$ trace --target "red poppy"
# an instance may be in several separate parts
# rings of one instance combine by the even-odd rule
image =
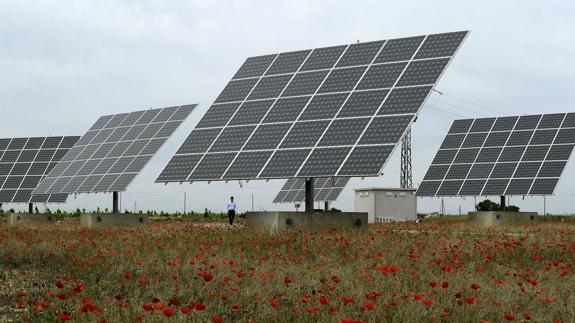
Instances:
[[[233,304],[232,307],[232,311],[233,311],[235,312],[240,310],[240,305],[238,304]]]
[[[279,307],[279,303],[277,298],[274,297],[274,298],[269,299],[268,301],[270,305],[274,308],[275,308]]]
[[[321,297],[320,295],[319,301],[321,304],[325,305],[329,304],[328,300],[323,294]]]
[[[175,313],[174,309],[170,308],[172,307],[167,307],[163,310],[163,314],[168,317],[170,317],[174,315]]]
[[[180,308],[180,312],[184,314],[188,314],[191,308],[189,307],[191,306],[184,306]]]
[[[64,286],[64,283],[60,281],[56,282],[56,287],[61,288],[65,287]]]
[[[365,301],[360,308],[361,311],[372,310],[376,309],[377,305],[373,302],[369,301]]]
[[[207,307],[202,303],[195,303],[194,305],[194,309],[197,310],[203,310]]]
[[[433,300],[428,298],[428,299],[423,300],[423,302],[425,305],[429,305],[433,304]]]
[[[341,318],[339,322],[340,323],[361,323],[362,321],[352,319],[354,318],[345,317],[346,318]]]
[[[515,316],[514,315],[510,313],[507,313],[503,315],[503,317],[504,319],[509,321],[513,321],[515,320]]]
[[[219,323],[223,322],[223,320],[220,316],[216,315],[214,315],[213,317],[212,315],[211,321],[214,323]]]
[[[319,307],[308,307],[306,310],[307,312],[311,314],[315,313],[319,311]]]
[[[465,297],[465,302],[468,304],[474,304],[475,300],[473,297],[467,297],[466,299]]]
[[[129,273],[124,273],[123,276],[123,278],[127,280],[131,280],[132,279],[132,275]]]
[[[335,276],[333,276],[332,279],[333,282],[337,283],[341,282],[341,279],[339,277]]]
[[[443,287],[441,288],[448,288],[449,287],[449,283],[447,281],[443,281],[445,282],[442,282],[441,286]]]
[[[345,306],[346,305],[349,303],[351,303],[355,300],[351,297],[347,296],[343,296],[342,299],[342,300]]]
[[[143,309],[146,311],[149,311],[153,310],[153,305],[148,303],[143,305]]]
[[[480,289],[480,285],[476,283],[473,283],[471,286],[471,288],[475,290]]]
[[[291,283],[291,279],[290,278],[286,276],[285,278],[284,276],[284,282],[287,286],[288,285]]]
[[[437,282],[433,281],[429,283],[429,286],[432,288],[436,288],[438,284]]]
[[[72,320],[72,318],[71,313],[67,312],[62,313],[59,317],[58,316],[59,321],[67,321]]]
[[[210,281],[214,280],[213,279],[213,275],[210,273],[204,273],[203,276],[204,280],[209,282]]]
[[[420,293],[415,293],[417,294],[414,294],[413,298],[416,300],[422,300],[424,296],[424,295]]]

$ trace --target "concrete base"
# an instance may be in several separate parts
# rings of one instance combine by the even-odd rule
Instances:
[[[21,213],[9,213],[7,216],[9,225],[28,224],[48,224],[53,223],[57,220],[54,215],[41,214]]]
[[[536,223],[538,214],[535,212],[518,212],[496,211],[491,211],[487,212],[469,212],[468,215],[470,222],[480,224],[486,226],[506,224],[517,224],[522,225]]]
[[[90,227],[111,227],[115,226],[134,227],[140,227],[147,226],[149,222],[149,218],[148,215],[142,214],[97,214],[88,213],[80,215],[80,222],[81,226]]]
[[[294,212],[247,212],[246,216],[248,228],[273,232],[280,232],[286,230],[311,230],[325,228],[344,227],[353,228],[364,231],[367,230],[368,220],[368,214],[359,212],[316,212],[312,213]]]

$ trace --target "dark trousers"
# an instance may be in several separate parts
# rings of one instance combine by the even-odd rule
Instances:
[[[228,210],[228,216],[230,224],[231,225],[232,225],[235,217],[235,210]]]

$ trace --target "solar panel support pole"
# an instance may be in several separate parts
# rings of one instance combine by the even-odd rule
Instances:
[[[400,188],[413,188],[412,173],[411,148],[411,128],[409,127],[406,131],[401,141],[401,153]]]
[[[119,213],[118,203],[119,201],[119,193],[117,192],[113,192],[113,204],[112,213],[117,214]]]
[[[28,206],[30,215],[31,214],[33,213],[33,203],[29,203]]]
[[[503,212],[505,210],[506,206],[506,197],[503,195],[501,195],[500,198],[500,208]]]
[[[329,201],[325,201],[324,204],[324,209],[325,211],[329,211]]]
[[[314,211],[314,179],[312,178],[306,178],[305,181],[305,212],[308,213],[313,213]]]

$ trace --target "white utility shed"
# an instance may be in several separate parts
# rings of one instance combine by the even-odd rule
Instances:
[[[362,188],[354,189],[355,193],[355,212],[368,212],[368,223],[374,223],[392,221],[415,221],[417,218],[417,200],[415,194],[416,189],[388,188]]]

